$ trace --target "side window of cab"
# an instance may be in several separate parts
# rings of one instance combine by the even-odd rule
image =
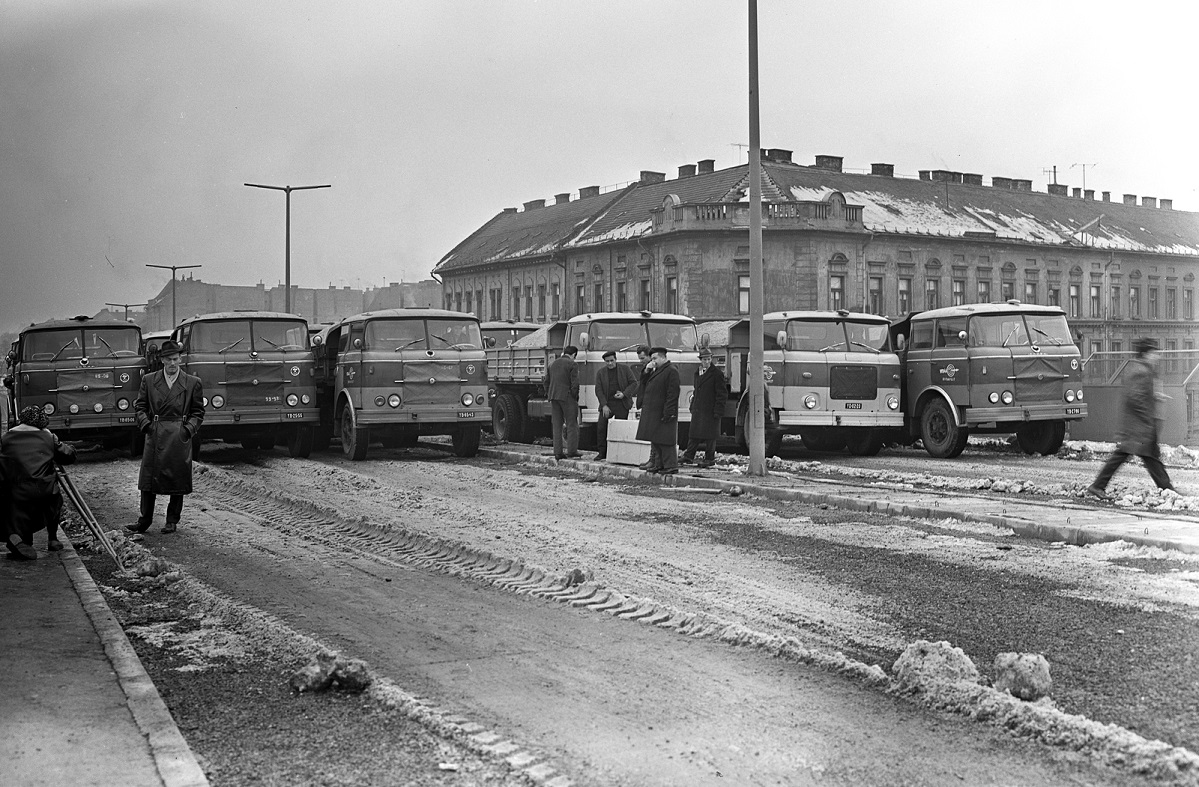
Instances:
[[[936,341],[936,347],[940,348],[949,347],[964,347],[966,343],[959,335],[966,330],[966,317],[952,317],[937,320]]]
[[[933,344],[933,320],[912,321],[909,345],[909,350],[927,350],[932,348]]]

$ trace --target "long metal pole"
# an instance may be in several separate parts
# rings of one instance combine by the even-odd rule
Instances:
[[[178,324],[176,312],[176,271],[179,269],[189,269],[203,267],[201,264],[189,265],[181,265],[171,266],[165,265],[147,264],[146,267],[151,267],[171,270],[172,274],[172,322],[171,327],[172,329]]]
[[[749,123],[750,275],[750,322],[748,380],[750,427],[747,431],[749,455],[748,475],[755,476],[766,476],[764,383],[763,370],[763,298],[764,288],[761,189],[761,156],[760,151],[757,10],[756,0],[749,0]]]
[[[291,313],[291,306],[290,245],[290,195],[292,191],[327,188],[331,188],[331,184],[314,185],[295,187],[289,185],[279,186],[249,183],[244,183],[246,187],[251,187],[283,191],[286,197],[285,212],[285,311]]]

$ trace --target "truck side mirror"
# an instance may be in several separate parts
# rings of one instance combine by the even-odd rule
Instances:
[[[964,329],[958,332],[958,339],[964,343],[965,343],[967,339],[967,333]]]
[[[584,331],[579,335],[580,349],[587,350],[590,342],[590,338],[588,333]]]
[[[787,330],[779,330],[776,335],[776,342],[779,347],[786,350],[787,344]]]
[[[492,347],[496,346],[496,341],[495,337],[489,336],[483,337],[484,347]]]
[[[363,346],[363,340],[360,338],[354,338],[352,342],[354,349],[362,350]]]
[[[319,335],[314,335],[311,340],[311,344],[315,347],[320,347],[323,343],[323,338]]]

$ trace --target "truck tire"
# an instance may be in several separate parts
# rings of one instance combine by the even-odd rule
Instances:
[[[1022,424],[1016,431],[1017,443],[1025,454],[1055,455],[1064,443],[1065,430],[1065,422],[1061,420],[1037,421]]]
[[[853,429],[846,439],[846,446],[851,454],[858,456],[876,456],[881,450],[883,443],[881,432],[875,428],[864,427]]]
[[[290,433],[288,437],[287,445],[289,456],[296,458],[308,458],[312,450],[314,439],[314,430],[312,426],[296,426]]]
[[[454,454],[459,457],[464,458],[474,457],[478,452],[480,444],[481,426],[477,425],[464,425],[457,427],[452,436],[452,442]]]
[[[921,438],[926,451],[931,455],[938,458],[955,458],[963,452],[968,440],[968,429],[955,423],[954,415],[949,406],[944,400],[938,397],[931,400],[924,409],[921,416]]]
[[[519,398],[515,395],[510,393],[504,393],[498,397],[493,408],[492,419],[493,432],[497,440],[504,442],[523,442],[524,418]]]
[[[367,427],[356,427],[351,405],[347,404],[343,409],[341,421],[341,440],[344,455],[353,461],[361,461],[366,458],[369,439],[369,431]]]

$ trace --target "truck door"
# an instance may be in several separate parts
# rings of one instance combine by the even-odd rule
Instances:
[[[339,342],[338,364],[339,381],[338,387],[347,393],[355,408],[361,409],[363,405],[362,398],[362,389],[365,382],[364,355],[364,335],[365,323],[355,323],[342,330]]]
[[[967,395],[970,378],[970,371],[965,339],[961,338],[966,329],[966,316],[936,319],[933,335],[933,348],[931,354],[930,374],[933,384],[941,386],[949,394],[955,403],[961,405],[970,403]]]
[[[907,384],[907,405],[911,414],[921,393],[934,383],[932,354],[933,348],[933,320],[912,320],[906,355]]]

